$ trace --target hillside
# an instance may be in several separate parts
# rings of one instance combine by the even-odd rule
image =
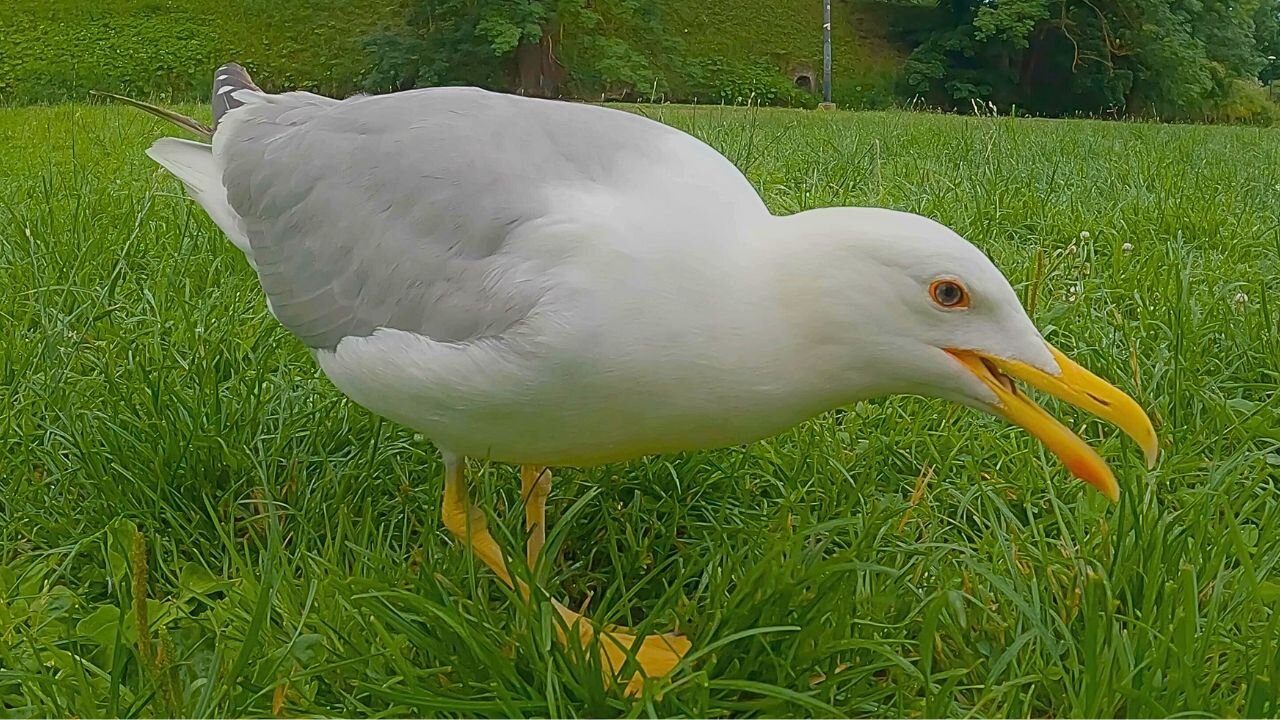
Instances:
[[[820,91],[822,76],[822,2],[815,0],[705,0],[696,3],[679,0],[662,0],[669,32],[673,35],[685,37],[688,46],[705,56],[719,56],[739,61],[757,60],[777,68],[791,81],[802,71],[812,71],[815,91]],[[906,53],[888,42],[885,8],[883,4],[834,0],[832,15],[833,57],[833,100],[842,105],[863,106],[882,106],[891,103],[898,74]]]
[[[396,28],[405,18],[405,0],[359,3],[342,0],[225,0],[216,4],[196,0],[7,0],[8,11],[0,17],[0,103],[52,102],[84,98],[90,89],[118,91],[144,96],[199,97],[208,92],[210,69],[230,58],[248,65],[269,89],[304,88],[338,96],[356,92],[373,60],[362,45],[376,31]],[[641,29],[595,16],[601,27],[567,23],[557,28],[565,72],[572,78],[563,91],[589,97],[608,84],[595,78],[618,63],[617,47],[625,47],[642,67],[641,77],[661,77],[665,97],[715,102],[804,100],[804,96],[781,97],[779,92],[791,90],[798,74],[812,79],[815,94],[821,82],[821,3],[814,0],[660,0],[645,13],[650,23]],[[836,0],[833,13],[834,89],[836,102],[860,107],[889,104],[904,53],[888,44],[880,5]],[[648,96],[636,81],[630,92]]]
[[[271,88],[304,88],[341,95],[353,92],[367,61],[360,43],[379,26],[395,21],[402,15],[398,0],[353,3],[348,0],[222,0],[212,3],[199,0],[3,0],[8,7],[0,16],[0,101],[14,103],[84,99],[90,89],[121,91],[144,96],[199,97],[208,93],[212,69],[228,59],[238,59],[255,69]]]

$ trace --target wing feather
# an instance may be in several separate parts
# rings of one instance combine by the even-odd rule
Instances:
[[[528,315],[547,291],[540,278],[554,271],[555,256],[533,258],[511,241],[529,228],[547,225],[565,191],[609,192],[635,163],[653,162],[653,148],[672,142],[697,146],[687,162],[703,164],[736,181],[710,184],[720,196],[740,193],[744,202],[761,206],[751,187],[727,161],[691,137],[645,118],[604,108],[515,97],[466,88],[438,88],[337,102],[302,94],[265,95],[243,90],[235,94],[245,104],[222,118],[213,141],[228,199],[247,235],[262,286],[278,319],[312,348],[334,348],[344,337],[372,335],[379,327],[406,330],[446,343],[502,334]]]

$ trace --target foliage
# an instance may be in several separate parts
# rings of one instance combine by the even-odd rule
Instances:
[[[525,93],[598,99],[772,104],[812,107],[818,98],[822,62],[820,1],[796,0],[379,0],[373,5],[342,0],[230,0],[210,5],[188,0],[12,0],[0,18],[0,104],[82,98],[92,88],[146,96],[201,97],[208,93],[210,69],[229,58],[244,62],[269,89],[303,88],[341,96],[357,91],[382,92],[421,86],[467,84]],[[978,105],[1043,115],[1127,115],[1264,123],[1275,111],[1247,82],[1280,80],[1280,41],[1280,0],[939,0],[935,7],[896,0],[835,0],[833,8],[833,99],[848,107],[882,107],[917,98],[930,105],[965,110]],[[792,81],[800,74],[813,80],[804,90]]]
[[[820,5],[806,0],[709,0],[704,3],[663,0],[379,0],[373,3],[239,0],[211,4],[185,0],[10,0],[0,18],[0,103],[50,102],[84,97],[90,89],[179,98],[203,97],[208,92],[211,68],[231,58],[245,63],[269,89],[303,88],[341,96],[357,90],[376,92],[439,84],[465,84],[584,97],[689,99],[704,102],[758,101],[805,105],[814,103],[813,93],[795,91],[789,73],[795,68],[821,69]],[[901,52],[883,41],[880,6],[854,0],[836,0],[835,49],[835,97],[843,105],[889,105]],[[548,45],[542,55],[554,58],[549,89],[523,87],[518,52],[541,41]]]
[[[531,92],[547,92],[545,87],[526,87],[524,63],[539,55],[554,59],[555,68],[533,68],[534,73],[563,75],[552,79],[553,92],[578,97],[633,100],[654,98],[720,103],[760,103],[812,106],[816,101],[813,91],[798,91],[787,72],[798,67],[812,71],[821,67],[821,6],[792,0],[713,0],[703,3],[638,0],[412,0],[404,24],[373,36],[366,45],[372,58],[364,86],[371,90],[461,82]],[[865,6],[839,2],[834,37],[837,61],[835,98],[847,104],[889,104],[898,61],[896,51],[880,40],[874,27],[876,15]],[[539,47],[539,52],[520,55],[522,48]]]
[[[904,67],[904,81],[909,91],[924,94],[936,102],[964,107],[973,99],[1045,114],[1118,112],[1166,117],[1197,117],[1215,114],[1214,106],[1225,101],[1237,82],[1256,78],[1266,65],[1267,48],[1280,41],[1277,25],[1278,0],[1106,0],[949,0],[940,6],[946,19],[917,39],[920,43]],[[1270,112],[1258,105],[1259,114]]]
[[[384,91],[419,86],[465,84],[498,88],[508,84],[509,59],[521,44],[541,40],[544,25],[550,17],[553,0],[415,0],[407,3],[403,22],[393,23],[367,40],[364,47],[372,61],[361,83],[367,91]]]
[[[591,98],[642,99],[665,97],[669,94],[672,69],[681,67],[680,46],[664,25],[660,6],[647,0],[561,0],[555,26],[557,57],[570,76],[566,89],[572,95]]]
[[[1265,58],[1266,62],[1258,77],[1265,85],[1280,80],[1280,3],[1269,4],[1264,2],[1259,4],[1254,20],[1255,32],[1255,43]]]
[[[1253,124],[1275,126],[1280,126],[1280,106],[1272,100],[1267,89],[1252,81],[1241,79],[1232,79],[1220,99],[1213,103],[1205,112],[1205,119],[1214,122],[1233,124]]]

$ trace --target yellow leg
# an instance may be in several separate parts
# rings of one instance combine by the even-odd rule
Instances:
[[[630,655],[634,652],[637,670],[628,681],[624,693],[629,696],[638,695],[646,678],[657,678],[667,676],[691,647],[687,638],[674,633],[645,636],[637,640],[637,636],[626,628],[599,629],[586,617],[569,609],[558,601],[551,600],[571,634],[576,634],[579,646],[585,649],[597,643],[600,649],[602,666],[608,683],[619,677]],[[530,568],[534,567],[545,541],[545,507],[550,488],[551,474],[548,469],[534,466],[522,466],[520,473],[528,534],[527,559]],[[567,637],[562,632],[560,639],[565,642]]]
[[[549,469],[526,465],[520,467],[520,472],[522,488],[521,493],[525,508],[526,529],[528,534],[527,549],[527,566],[532,570],[545,543],[545,508],[550,489],[551,474]]]
[[[631,696],[639,693],[646,679],[667,676],[691,647],[687,639],[675,633],[638,637],[624,628],[599,629],[585,617],[552,600],[554,606],[571,632],[577,635],[579,646],[586,648],[597,642],[600,648],[602,665],[608,683],[619,676],[633,652],[638,670],[627,682],[624,694]],[[516,588],[526,600],[530,594],[524,582],[513,580],[508,570],[503,552],[488,530],[484,512],[470,504],[464,477],[462,459],[447,456],[442,520],[447,529],[458,538],[508,586]],[[545,541],[545,506],[550,484],[549,470],[524,465],[520,470],[528,533],[527,559],[530,567],[534,567]],[[566,634],[560,633],[561,642],[567,642]]]
[[[467,546],[509,587],[514,587],[502,551],[487,529],[487,522],[483,511],[470,505],[464,475],[464,464],[461,458],[445,457],[445,481],[442,520],[447,529]]]

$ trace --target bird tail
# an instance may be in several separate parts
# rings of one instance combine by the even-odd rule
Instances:
[[[251,247],[239,216],[230,206],[222,180],[222,173],[210,145],[177,138],[168,137],[157,139],[145,153],[179,179],[186,188],[189,195],[199,203],[214,222],[234,245],[244,253],[250,264],[255,266]]]
[[[227,63],[214,72],[213,94],[211,98],[213,125],[207,126],[192,118],[152,104],[115,94],[95,91],[94,94],[112,98],[166,120],[200,137],[204,143],[170,137],[160,138],[146,151],[147,155],[179,179],[191,197],[197,201],[233,244],[243,252],[250,263],[256,267],[248,238],[240,218],[229,203],[222,177],[222,170],[210,144],[220,120],[230,111],[245,103],[234,95],[240,90],[262,93],[243,67],[234,63]]]
[[[243,100],[235,96],[236,91],[243,90],[261,93],[260,89],[242,66],[236,63],[227,63],[218,68],[214,73],[214,80],[211,101],[213,122],[212,126],[208,126],[192,118],[156,105],[117,94],[100,91],[91,91],[92,94],[111,98],[129,105],[166,120],[198,136],[206,142],[211,141],[218,124],[226,113],[244,104]]]

